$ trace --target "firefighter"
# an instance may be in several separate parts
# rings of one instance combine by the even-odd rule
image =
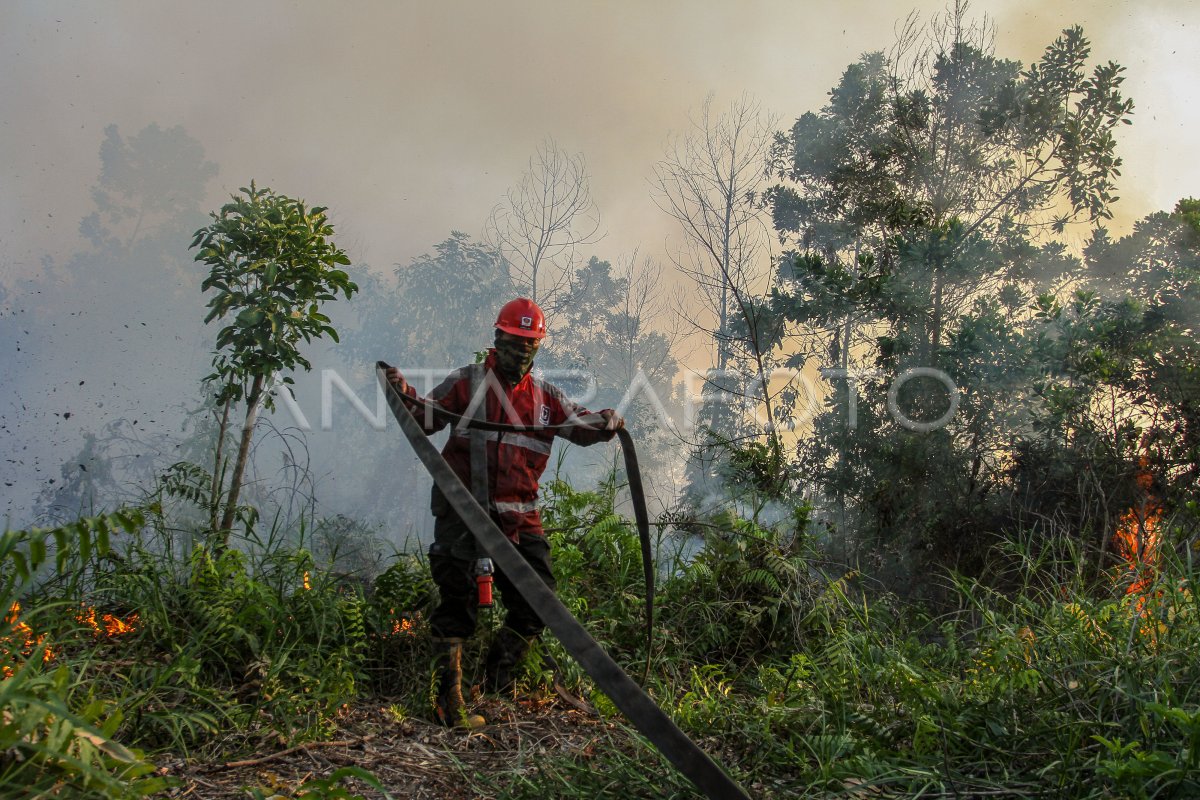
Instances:
[[[547,466],[555,433],[583,446],[611,440],[625,422],[612,408],[593,414],[569,400],[560,389],[533,376],[530,370],[546,330],[544,313],[532,300],[517,297],[500,308],[495,324],[495,341],[482,364],[466,366],[452,372],[424,399],[458,415],[533,428],[519,433],[474,430],[455,426],[441,454],[545,584],[555,589],[550,553],[537,506],[539,479]],[[438,685],[436,712],[441,724],[474,728],[486,723],[481,716],[467,713],[461,687],[463,642],[474,634],[479,603],[476,574],[482,555],[473,536],[435,484],[430,507],[435,517],[434,540],[428,552],[432,576],[441,598],[430,622],[437,655]],[[504,625],[488,649],[484,683],[487,691],[503,693],[512,691],[514,671],[545,624],[500,570],[493,579],[507,610]],[[417,417],[428,435],[446,426],[447,420],[417,408]],[[421,400],[397,368],[390,368],[385,376],[403,394]],[[580,423],[556,432],[544,427]]]

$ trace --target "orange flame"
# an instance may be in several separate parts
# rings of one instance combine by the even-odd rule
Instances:
[[[135,612],[124,619],[105,613],[97,621],[97,613],[95,608],[90,606],[84,606],[76,616],[77,621],[90,627],[95,635],[106,635],[112,637],[126,634],[135,630],[140,616]]]
[[[388,610],[392,618],[391,631],[384,636],[417,636],[417,631],[414,620],[407,616],[397,617],[395,609],[393,608]]]
[[[19,650],[23,656],[28,657],[35,648],[43,644],[45,640],[45,634],[36,634],[28,624],[20,620],[21,605],[14,601],[4,618],[6,623],[12,627],[12,634],[0,638],[0,644],[14,651]],[[96,636],[104,635],[114,637],[130,633],[136,629],[140,617],[136,612],[123,619],[107,613],[101,615],[98,621],[96,609],[90,606],[81,606],[75,620],[89,627]],[[47,645],[42,652],[43,662],[51,662],[56,656],[55,650]],[[5,667],[0,670],[0,678],[9,678],[14,674],[11,668]]]
[[[1125,594],[1136,597],[1133,604],[1139,614],[1143,612],[1147,599],[1146,594],[1156,579],[1162,533],[1161,528],[1164,512],[1162,505],[1152,494],[1153,476],[1147,465],[1148,459],[1143,455],[1139,460],[1140,469],[1137,475],[1137,484],[1145,494],[1145,498],[1121,516],[1113,539],[1116,551],[1126,562],[1132,578]]]
[[[31,627],[19,619],[21,608],[19,602],[13,602],[9,610],[5,615],[5,623],[12,626],[12,634],[0,638],[0,643],[14,651],[19,649],[22,655],[27,657],[33,650],[44,642],[45,634],[35,634]],[[43,651],[42,657],[44,662],[50,662],[54,657],[51,647],[46,647]],[[5,666],[0,671],[0,678],[6,679],[13,676],[14,672],[10,667]]]

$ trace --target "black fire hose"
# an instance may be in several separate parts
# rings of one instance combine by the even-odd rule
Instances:
[[[377,363],[377,376],[393,413],[417,455],[451,506],[484,548],[571,655],[638,730],[657,747],[669,761],[711,800],[750,800],[744,790],[679,729],[632,678],[628,676],[579,623],[551,589],[544,584],[430,442],[404,401],[420,402],[400,393],[384,375],[389,366],[381,361]],[[464,425],[491,430],[525,430],[529,428],[468,420],[431,404],[424,407]],[[626,464],[632,486],[637,466],[631,439],[626,431],[618,431],[626,457]],[[650,564],[648,536],[643,539],[643,559]],[[653,588],[653,574],[648,577],[648,617]],[[644,495],[633,501],[645,516]]]

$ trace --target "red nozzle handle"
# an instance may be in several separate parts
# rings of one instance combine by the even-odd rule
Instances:
[[[493,598],[492,594],[493,578],[490,574],[476,576],[476,580],[478,593],[478,607],[489,608],[493,606]]]

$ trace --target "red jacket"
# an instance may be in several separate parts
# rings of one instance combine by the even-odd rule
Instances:
[[[465,485],[482,501],[484,489],[472,487],[471,435],[486,438],[486,506],[499,520],[501,529],[515,542],[520,533],[544,535],[537,505],[540,478],[548,463],[555,434],[563,436],[573,443],[585,446],[613,439],[615,431],[576,426],[563,433],[547,430],[542,426],[558,426],[592,413],[570,401],[557,387],[527,374],[514,387],[494,371],[496,360],[495,351],[491,350],[483,364],[463,367],[449,374],[430,394],[428,399],[457,415],[476,416],[479,403],[471,404],[479,390],[473,391],[472,383],[480,384],[486,401],[486,412],[483,416],[487,421],[529,426],[534,429],[518,433],[453,429],[441,454]],[[449,424],[447,420],[424,414],[418,408],[416,416],[429,435]],[[433,501],[434,513],[446,513],[446,501],[435,485]],[[601,424],[594,416],[583,423]],[[409,393],[416,398],[415,391],[409,387]]]

